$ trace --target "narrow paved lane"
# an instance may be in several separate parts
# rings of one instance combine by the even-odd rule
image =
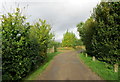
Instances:
[[[70,52],[66,52],[58,55],[54,57],[54,58],[46,69],[41,75],[38,75],[40,76],[35,79],[37,80],[101,80],[101,78],[91,71],[86,65],[81,62],[78,56],[76,51],[68,51]]]

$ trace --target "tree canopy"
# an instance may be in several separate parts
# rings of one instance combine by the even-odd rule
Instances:
[[[63,36],[62,45],[64,47],[75,47],[76,45],[76,41],[77,39],[74,33],[70,32],[67,31]]]

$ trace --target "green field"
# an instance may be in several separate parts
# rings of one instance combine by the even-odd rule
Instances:
[[[118,73],[115,73],[113,69],[113,66],[108,64],[107,63],[96,60],[97,61],[92,61],[92,57],[87,56],[89,57],[85,57],[85,54],[84,53],[80,53],[79,56],[82,61],[89,67],[90,67],[92,71],[99,75],[99,76],[105,80],[118,80]]]

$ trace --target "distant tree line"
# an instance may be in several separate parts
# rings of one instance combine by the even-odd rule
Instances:
[[[120,60],[120,9],[119,11],[120,7],[120,1],[118,2],[102,2],[98,5],[97,6],[94,10],[90,18],[84,23],[82,22],[77,25],[79,34],[86,48],[86,52],[89,54],[87,55],[94,56],[98,59],[102,61],[104,61],[108,63],[113,64],[118,63]]]
[[[62,47],[71,47],[76,48],[74,47],[82,45],[82,43],[81,39],[78,39],[73,32],[68,32],[68,29],[64,35],[63,34]]]
[[[51,41],[48,45],[48,47],[49,49],[54,48],[54,52],[57,52],[57,48],[60,47],[61,47],[61,43],[56,41],[54,39],[52,40]]]

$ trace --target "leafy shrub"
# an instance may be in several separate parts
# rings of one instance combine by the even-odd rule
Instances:
[[[5,80],[19,80],[26,76],[28,73],[38,67],[38,65],[39,65],[44,62],[47,56],[46,55],[47,46],[48,46],[50,39],[52,39],[53,36],[52,35],[50,32],[51,28],[50,25],[46,24],[46,21],[39,20],[35,25],[31,25],[27,22],[26,21],[26,17],[22,15],[19,8],[16,9],[18,10],[14,13],[9,13],[6,15],[2,15],[2,24],[1,22],[2,28],[2,60],[3,58],[2,64],[3,68],[2,75],[3,73],[2,79]]]

